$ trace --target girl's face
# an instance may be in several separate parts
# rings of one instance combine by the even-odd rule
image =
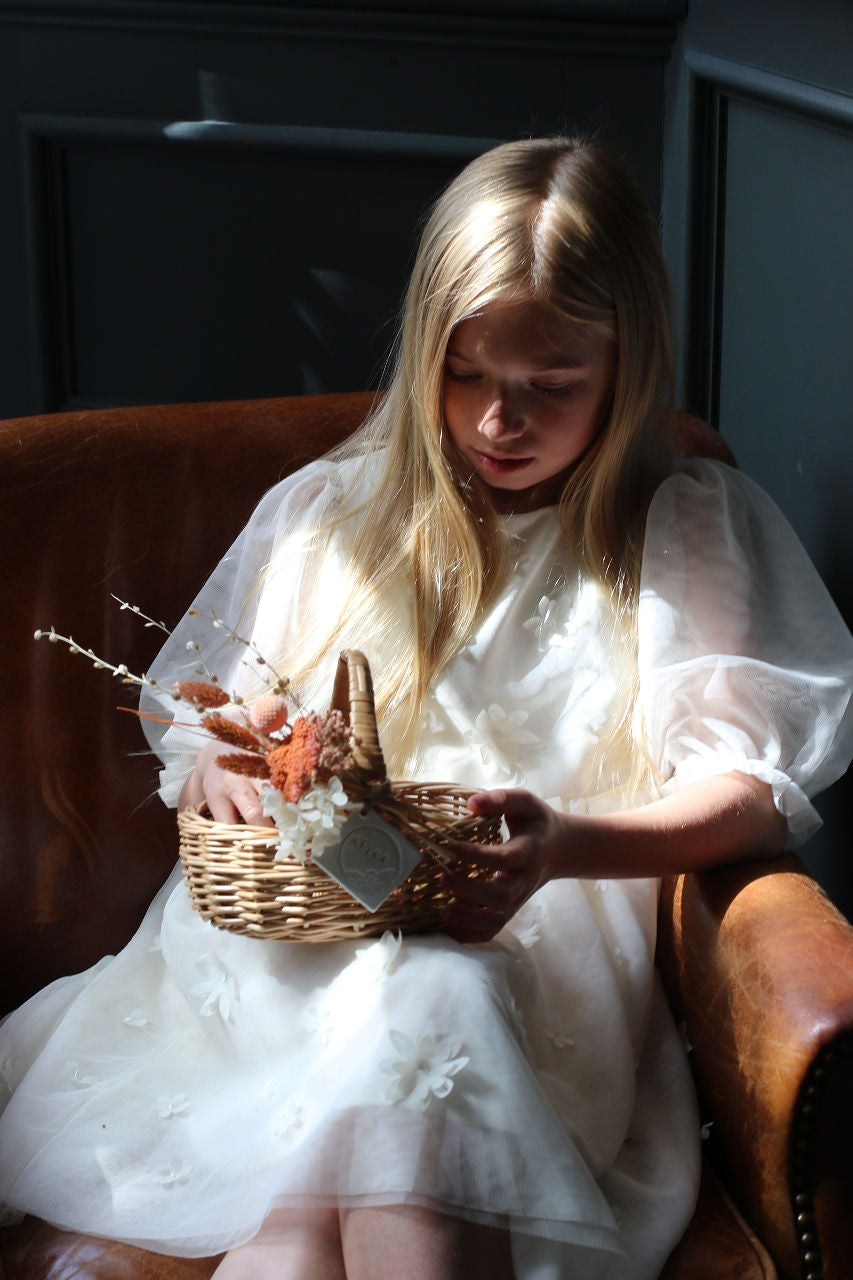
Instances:
[[[615,374],[616,342],[553,312],[540,302],[513,304],[496,304],[457,324],[448,343],[443,378],[443,407],[445,428],[464,461],[490,488],[498,510],[504,512],[531,510],[557,502],[569,470],[597,435],[610,404]]]

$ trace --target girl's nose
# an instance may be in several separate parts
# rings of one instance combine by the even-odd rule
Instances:
[[[495,397],[481,420],[479,431],[487,439],[494,443],[501,439],[517,437],[524,429],[524,416],[521,407],[515,398],[509,395],[501,395]]]

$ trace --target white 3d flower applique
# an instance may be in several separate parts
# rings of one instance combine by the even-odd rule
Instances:
[[[529,901],[523,905],[512,919],[512,931],[523,948],[530,949],[540,940],[542,928],[545,920],[545,911],[541,903]]]
[[[98,1077],[92,1074],[85,1074],[83,1069],[77,1061],[70,1060],[66,1062],[66,1067],[71,1073],[71,1080],[74,1085],[81,1088],[86,1088],[98,1083]]]
[[[476,717],[473,728],[465,733],[465,740],[479,748],[482,761],[487,765],[495,764],[509,778],[517,774],[516,761],[518,749],[530,746],[538,742],[537,736],[522,727],[528,719],[528,712],[521,710],[508,712],[498,704],[494,703]]]
[[[397,1103],[411,1099],[422,1111],[426,1110],[433,1098],[442,1099],[448,1096],[453,1087],[453,1079],[470,1061],[469,1057],[460,1055],[461,1042],[449,1037],[437,1037],[427,1033],[416,1041],[398,1030],[389,1028],[389,1038],[400,1057],[380,1063],[380,1070],[393,1077],[386,1090],[387,1101]]]
[[[233,976],[217,955],[207,954],[196,963],[196,968],[203,974],[203,980],[193,986],[190,990],[190,994],[200,999],[202,1003],[198,1011],[200,1016],[209,1017],[216,1013],[225,1021],[231,1020],[232,1007],[239,999],[236,981]]]
[[[137,1007],[132,1009],[122,1020],[125,1025],[141,1029],[149,1026],[149,1020],[144,1010]]]
[[[575,1040],[569,1036],[563,1031],[554,1027],[546,1029],[544,1033],[546,1037],[557,1049],[574,1048],[576,1044]]]
[[[387,929],[379,939],[362,948],[358,948],[355,952],[356,962],[359,967],[359,976],[369,981],[384,977],[393,972],[402,958],[401,953],[403,939],[401,931],[393,932]]]
[[[14,1061],[10,1056],[3,1060],[2,1067],[0,1067],[0,1078],[11,1096],[20,1081],[20,1077]]]
[[[536,613],[530,618],[523,622],[523,628],[534,633],[541,648],[559,644],[563,638],[559,633],[559,625],[557,617],[557,607],[558,601],[547,596],[542,596],[537,605]]]
[[[273,1131],[275,1135],[285,1141],[292,1141],[304,1126],[305,1116],[303,1106],[290,1102],[283,1107],[273,1121]]]
[[[158,1100],[157,1116],[162,1119],[184,1116],[191,1110],[192,1102],[183,1094],[177,1094],[171,1097],[161,1096]]]
[[[157,1179],[162,1186],[170,1189],[187,1182],[192,1172],[192,1166],[188,1164],[181,1158],[177,1158],[170,1161],[169,1165],[158,1171]]]
[[[306,1008],[306,1021],[314,1037],[321,1046],[327,1046],[331,1041],[334,1030],[334,1017],[331,1009],[326,1006],[318,1005],[313,1005]]]

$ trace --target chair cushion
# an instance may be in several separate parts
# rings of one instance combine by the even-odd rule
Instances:
[[[777,1280],[778,1272],[768,1253],[748,1226],[707,1159],[703,1163],[702,1179],[697,1207],[686,1233],[671,1255],[659,1280]]]
[[[0,1233],[0,1280],[209,1280],[222,1256],[195,1259],[170,1257],[125,1244],[57,1229],[33,1217],[27,1217],[18,1225],[4,1228]]]

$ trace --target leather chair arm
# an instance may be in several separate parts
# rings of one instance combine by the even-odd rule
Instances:
[[[713,1121],[713,1152],[748,1221],[770,1250],[783,1277],[842,1277],[853,1253],[853,1178],[850,1159],[853,1135],[853,929],[792,854],[781,859],[743,863],[671,879],[663,885],[658,961],[674,1010],[684,1019],[692,1049],[692,1063],[706,1119]]]

